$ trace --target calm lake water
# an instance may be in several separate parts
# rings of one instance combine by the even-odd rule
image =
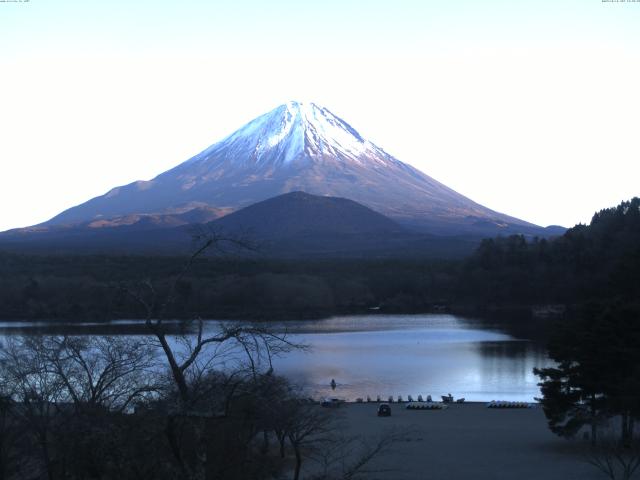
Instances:
[[[417,315],[382,315],[337,317],[321,320],[279,323],[273,326],[278,331],[288,331],[290,340],[307,344],[309,351],[296,351],[274,360],[275,372],[287,377],[314,398],[330,396],[353,400],[359,397],[384,398],[402,396],[432,395],[434,401],[447,393],[474,401],[505,400],[531,401],[540,394],[532,368],[551,364],[542,345],[537,342],[514,336],[503,325],[452,315],[421,314]],[[16,329],[16,323],[0,322],[0,337],[20,333],[34,334],[50,331],[43,323],[20,324],[25,328]],[[74,327],[73,333],[90,332],[94,334],[106,334],[104,325],[87,324]],[[110,323],[110,333],[131,334],[132,322],[123,321]],[[214,330],[217,324],[213,322],[207,324],[207,329]],[[334,391],[329,384],[333,378],[337,385]]]
[[[379,395],[385,399],[389,396],[430,395],[435,399],[450,392],[454,396],[478,401],[501,400],[531,400],[540,394],[533,368],[550,365],[544,346],[532,341],[512,336],[500,327],[452,315],[379,315],[366,317],[338,317],[289,328],[296,338],[312,346],[310,353],[295,352],[275,362],[278,371],[311,391],[314,396],[335,396],[349,399],[370,396],[374,399]],[[335,379],[337,385],[335,391],[330,388],[331,379]]]

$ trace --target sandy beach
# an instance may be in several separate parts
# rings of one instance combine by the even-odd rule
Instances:
[[[586,445],[585,441],[568,441],[554,435],[548,430],[544,413],[539,406],[529,409],[488,409],[484,403],[453,404],[446,410],[413,411],[405,409],[405,404],[391,404],[392,417],[377,417],[377,403],[345,404],[339,408],[344,425],[344,433],[348,435],[361,435],[371,440],[393,429],[402,431],[401,439],[371,463],[372,470],[384,469],[389,471],[372,473],[363,478],[392,480],[455,480],[459,479],[488,480],[512,479],[523,480],[587,480],[604,478],[595,468],[587,463],[582,453]]]

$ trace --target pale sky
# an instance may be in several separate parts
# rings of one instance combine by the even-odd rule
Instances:
[[[640,194],[640,2],[608,2],[600,0],[393,0],[254,1],[140,0],[25,0],[0,2],[0,230],[39,223],[72,206],[133,180],[148,179],[182,162],[261,114],[289,100],[312,101],[328,108],[386,151],[487,207],[542,225],[588,222],[595,211]]]

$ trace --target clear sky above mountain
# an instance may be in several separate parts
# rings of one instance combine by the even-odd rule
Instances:
[[[640,3],[593,0],[479,1],[269,1],[115,1],[105,2],[32,0],[0,3],[0,206],[0,230],[41,222],[69,207],[133,180],[149,178],[180,163],[255,117],[291,99],[310,100],[329,108],[386,151],[487,207],[542,225],[587,222],[593,212],[640,193],[640,115]]]

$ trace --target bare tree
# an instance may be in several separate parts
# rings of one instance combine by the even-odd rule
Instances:
[[[598,470],[612,480],[630,480],[640,467],[640,441],[635,440],[625,443],[610,436],[602,436],[596,445],[591,447],[586,456],[586,460]]]
[[[82,337],[54,336],[23,337],[20,347],[24,354],[33,358],[38,358],[46,373],[62,382],[65,400],[72,403],[79,409],[93,409],[97,407],[120,412],[126,411],[133,403],[157,391],[157,384],[154,373],[154,351],[146,341],[120,337],[104,337],[100,336]]]
[[[12,420],[20,427],[27,437],[20,454],[32,467],[40,466],[48,478],[66,478],[73,471],[75,476],[87,476],[86,469],[98,471],[104,468],[108,458],[114,459],[118,452],[119,415],[128,410],[133,403],[144,399],[158,391],[152,369],[154,356],[145,341],[125,338],[104,337],[26,336],[10,338],[1,353],[2,381],[7,393],[7,401],[12,403]],[[33,457],[33,444],[38,445],[39,459]]]
[[[266,365],[267,370],[272,369],[271,358],[275,356],[299,347],[288,340],[286,334],[275,334],[267,328],[243,324],[218,322],[216,327],[212,333],[205,333],[205,325],[201,317],[188,322],[196,328],[193,334],[180,336],[173,345],[169,340],[171,333],[166,322],[166,314],[169,308],[176,300],[177,287],[188,273],[196,260],[210,250],[214,250],[218,253],[225,253],[225,245],[243,249],[252,249],[251,244],[245,241],[211,232],[201,234],[196,238],[203,243],[189,258],[164,295],[156,289],[152,281],[148,279],[140,284],[137,289],[124,288],[125,292],[144,308],[146,325],[155,338],[163,352],[182,404],[183,408],[188,408],[191,400],[190,379],[196,379],[209,369],[214,361],[223,357],[225,363],[240,358],[233,354],[239,348],[245,353],[249,368],[255,376],[259,367]],[[214,346],[214,354],[209,354],[203,363],[201,355],[204,349],[209,346]]]
[[[309,453],[313,450],[320,448],[328,441],[328,436],[334,426],[334,416],[329,414],[334,412],[328,412],[317,405],[313,405],[297,403],[289,405],[289,415],[288,420],[284,427],[284,430],[293,450],[295,458],[295,463],[293,475],[294,480],[299,480],[303,460],[305,452]]]
[[[27,354],[23,347],[24,341],[10,339],[3,348],[1,361],[3,369],[4,382],[10,386],[10,394],[17,403],[15,411],[17,420],[28,433],[37,447],[40,459],[31,458],[32,468],[39,467],[49,480],[55,479],[55,455],[52,448],[51,439],[52,435],[60,421],[60,407],[66,397],[63,383],[59,377],[50,373],[46,360],[41,356]],[[33,452],[23,452],[26,457],[32,457]]]
[[[275,333],[265,327],[241,323],[220,322],[206,324],[199,316],[187,323],[190,332],[176,336],[166,316],[176,301],[179,286],[199,258],[212,250],[219,254],[225,254],[225,247],[230,245],[236,249],[252,249],[247,242],[209,232],[200,236],[201,246],[193,253],[166,290],[160,291],[149,278],[134,288],[123,288],[127,294],[143,307],[145,314],[145,323],[156,344],[163,353],[177,397],[176,408],[167,415],[165,433],[172,452],[185,478],[198,478],[203,476],[206,463],[206,438],[210,438],[206,425],[216,425],[206,419],[228,414],[232,399],[242,395],[255,397],[255,386],[263,375],[271,375],[273,369],[272,358],[299,347],[288,340],[287,335]],[[225,397],[223,409],[211,399]],[[213,381],[227,378],[228,383]],[[211,375],[223,371],[224,375]]]
[[[20,445],[24,438],[24,431],[20,426],[16,418],[16,406],[9,391],[3,387],[5,387],[1,373],[0,374],[0,476],[0,480],[6,480],[17,477],[24,466],[24,458],[20,453]]]
[[[302,470],[302,462],[306,458],[313,462],[307,472],[308,479],[317,480],[353,480],[370,478],[372,474],[391,471],[371,466],[373,460],[389,452],[393,445],[411,432],[391,429],[376,439],[365,439],[360,436],[348,436],[343,434],[344,429],[343,418],[337,410],[320,408],[317,404],[306,403],[292,398],[284,406],[283,413],[284,425],[279,426],[289,441],[293,451],[295,460],[292,475],[293,480],[299,480]]]
[[[392,429],[373,439],[365,439],[360,436],[345,436],[338,430],[334,431],[322,445],[322,448],[315,450],[311,458],[318,466],[319,472],[311,476],[311,480],[347,480],[366,479],[375,474],[388,473],[396,470],[371,466],[372,462],[390,452],[394,445],[407,436],[411,432]]]

